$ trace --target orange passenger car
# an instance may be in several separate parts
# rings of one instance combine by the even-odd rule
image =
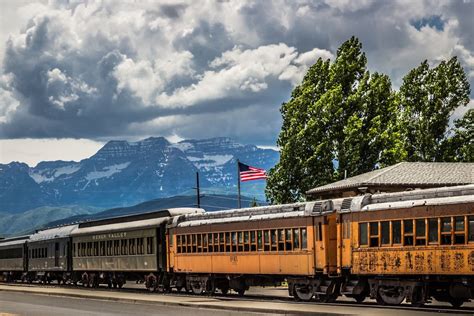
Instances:
[[[313,204],[305,203],[252,208],[195,215],[189,215],[179,218],[169,227],[168,234],[169,252],[168,256],[169,271],[173,272],[172,284],[178,289],[187,288],[195,293],[212,292],[218,289],[225,294],[230,288],[242,295],[251,285],[276,285],[287,279],[290,284],[290,291],[294,291],[294,284],[301,280],[306,281],[308,277],[315,280],[329,273],[336,272],[336,262],[329,252],[331,239],[336,243],[335,216],[324,215],[324,209],[313,211]],[[329,222],[335,222],[331,232]],[[308,295],[296,289],[299,295]],[[332,238],[328,238],[332,232]]]

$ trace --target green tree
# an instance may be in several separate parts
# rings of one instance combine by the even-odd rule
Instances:
[[[286,203],[304,199],[304,194],[308,189],[342,179],[345,173],[353,176],[402,161],[473,161],[473,111],[469,111],[462,120],[456,121],[454,130],[449,128],[449,121],[455,109],[469,102],[469,84],[463,69],[455,57],[431,69],[426,60],[406,75],[399,92],[393,91],[388,76],[377,73],[370,74],[366,67],[367,61],[358,38],[353,37],[341,45],[333,62],[320,59],[309,69],[301,84],[293,90],[290,100],[281,106],[283,125],[277,143],[280,149],[280,161],[269,173],[266,190],[267,197],[271,202]]]
[[[474,162],[474,109],[469,109],[464,117],[456,121],[452,133],[453,136],[447,139],[443,144],[443,161],[464,162]]]
[[[407,152],[407,160],[412,161],[445,161],[451,152],[456,151],[452,146],[460,146],[451,140],[449,121],[455,109],[468,104],[470,89],[465,73],[457,58],[454,57],[448,61],[442,61],[438,66],[431,68],[426,60],[419,66],[411,71],[405,76],[399,93],[401,105],[403,133],[404,146]]]
[[[266,191],[269,201],[284,203],[303,199],[305,191],[315,186],[322,185],[342,178],[346,170],[350,175],[371,170],[378,164],[389,163],[399,158],[391,148],[396,144],[394,138],[398,131],[394,111],[395,97],[391,89],[391,83],[387,76],[377,74],[371,75],[366,69],[367,60],[358,39],[353,37],[339,47],[335,62],[319,60],[309,69],[301,84],[294,89],[290,100],[282,105],[283,126],[277,143],[280,148],[280,161],[269,173]]]

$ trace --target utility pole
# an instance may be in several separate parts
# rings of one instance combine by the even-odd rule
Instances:
[[[200,185],[199,176],[199,172],[196,172],[196,186],[195,190],[196,188],[197,202],[197,207],[200,208],[200,203],[201,205],[200,198]]]

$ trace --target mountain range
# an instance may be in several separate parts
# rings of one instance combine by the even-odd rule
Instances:
[[[217,138],[201,140],[184,140],[174,144],[162,137],[151,137],[137,142],[119,141],[109,141],[94,155],[78,162],[70,161],[42,161],[36,167],[31,167],[24,163],[14,162],[7,164],[0,164],[0,213],[13,214],[24,212],[37,208],[70,205],[102,209],[127,206],[150,200],[180,195],[193,195],[196,184],[196,172],[200,173],[200,185],[205,193],[235,194],[237,177],[236,164],[237,159],[247,164],[266,169],[273,167],[279,159],[279,153],[271,149],[263,149],[253,145],[242,145],[228,138]],[[243,193],[247,196],[264,199],[263,192],[266,181],[257,181],[243,185]]]

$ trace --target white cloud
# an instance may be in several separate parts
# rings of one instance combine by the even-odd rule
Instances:
[[[2,5],[2,18],[0,22],[0,57],[5,56],[0,72],[3,82],[0,86],[0,138],[17,137],[81,137],[85,138],[138,137],[159,133],[184,137],[232,136],[245,143],[258,138],[261,144],[272,145],[282,124],[278,108],[289,97],[292,87],[300,82],[306,70],[318,57],[333,58],[342,42],[354,35],[360,38],[367,56],[370,70],[389,74],[396,89],[406,73],[426,58],[432,63],[457,55],[468,73],[470,82],[474,84],[474,28],[472,13],[474,3],[457,1],[445,2],[399,0],[395,1],[302,0],[292,1],[243,1],[189,2],[177,3],[171,1],[149,2],[120,1],[49,3],[8,2]],[[246,115],[249,124],[234,123],[236,115]],[[436,17],[438,25],[414,23]]]
[[[163,93],[158,96],[156,100],[158,104],[171,107],[176,106],[189,106],[207,100],[222,99],[228,97],[238,97],[246,93],[257,93],[268,88],[268,79],[276,79],[290,81],[294,84],[299,83],[308,67],[320,57],[327,58],[333,58],[332,54],[328,50],[316,49],[299,55],[296,48],[281,43],[262,46],[255,49],[248,49],[244,50],[240,47],[235,47],[231,50],[223,52],[221,56],[211,61],[209,65],[211,70],[206,71],[201,77],[198,83],[176,90],[171,94]]]

